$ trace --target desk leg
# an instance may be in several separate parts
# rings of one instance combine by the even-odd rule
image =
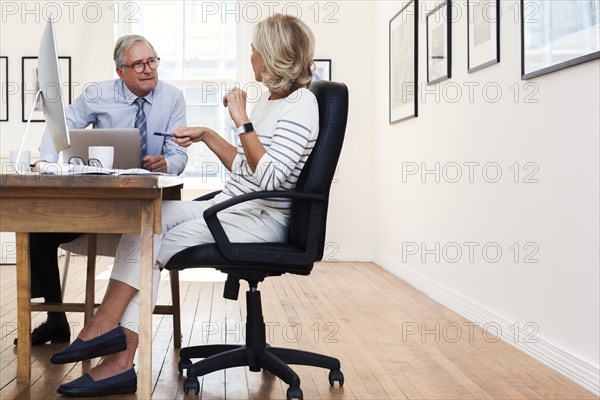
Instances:
[[[140,285],[140,300],[139,355],[139,359],[140,365],[138,371],[138,399],[151,399],[152,389],[152,311],[153,283],[154,245],[153,235],[154,213],[153,201],[145,201],[142,203],[141,218]]]
[[[31,376],[31,323],[30,304],[31,298],[30,293],[30,270],[29,247],[29,233],[16,233],[17,249],[17,302],[18,312],[17,317],[18,335],[17,358],[17,382],[30,384]]]
[[[85,302],[84,317],[84,326],[90,322],[94,314],[95,304],[95,282],[97,250],[97,234],[93,233],[88,233],[88,247],[87,262],[86,283]]]

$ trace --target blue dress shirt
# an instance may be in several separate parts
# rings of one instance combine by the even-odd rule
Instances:
[[[136,97],[127,87],[121,79],[97,82],[87,85],[83,93],[70,105],[65,108],[66,120],[69,128],[82,129],[91,125],[97,129],[134,128],[137,108],[134,102]],[[147,119],[148,145],[147,155],[158,155],[163,154],[167,163],[167,170],[169,174],[180,174],[184,169],[187,162],[187,156],[186,149],[161,136],[155,136],[152,132],[169,132],[186,125],[185,101],[182,92],[178,89],[159,80],[156,87],[145,99],[144,110]],[[58,161],[58,155],[54,148],[49,132],[45,130],[39,150],[41,159],[53,162]]]

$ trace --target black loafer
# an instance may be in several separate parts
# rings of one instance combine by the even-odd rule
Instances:
[[[66,384],[60,385],[57,391],[60,394],[73,397],[86,397],[121,394],[132,394],[136,392],[137,388],[137,377],[133,368],[122,373],[99,381],[94,381],[88,373],[75,380]]]
[[[120,326],[117,327],[102,335],[88,341],[84,341],[80,339],[76,339],[70,346],[52,355],[50,362],[54,364],[61,364],[85,360],[116,353],[123,351],[127,348],[126,337]]]
[[[55,327],[48,326],[47,321],[40,325],[31,332],[31,346],[37,346],[42,345],[48,342],[55,343],[66,343],[70,342],[70,327],[67,321],[63,324]],[[18,340],[16,337],[13,341],[14,345],[18,345]]]

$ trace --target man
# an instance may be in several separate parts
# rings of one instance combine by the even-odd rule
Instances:
[[[129,35],[120,38],[116,43],[113,57],[119,79],[100,82],[87,86],[86,90],[66,110],[67,125],[71,128],[85,128],[91,124],[94,128],[140,128],[141,167],[150,171],[172,174],[180,174],[184,169],[187,162],[187,155],[184,149],[174,142],[152,134],[154,132],[169,132],[186,125],[185,102],[181,91],[159,80],[157,69],[160,63],[160,59],[153,47],[146,39],[138,35]],[[62,299],[57,258],[58,246],[76,239],[81,234],[75,233],[42,233],[30,235],[31,292],[32,298],[44,297],[46,303],[62,303]],[[49,312],[45,322],[32,331],[32,346],[40,345],[50,341],[55,342],[70,342],[70,329],[65,313]],[[40,146],[40,160],[55,162],[59,159],[47,130]]]
[[[94,83],[87,86],[83,94],[76,99],[73,104],[66,108],[66,117],[69,128],[81,129],[91,125],[95,128],[142,128],[138,122],[142,121],[138,105],[141,101],[147,136],[141,131],[142,155],[145,155],[142,167],[151,171],[178,174],[182,172],[187,161],[187,154],[174,142],[152,134],[154,132],[168,132],[185,124],[185,102],[182,94],[178,89],[158,80],[158,68],[160,61],[152,45],[141,36],[129,35],[120,38],[115,45],[114,59],[119,79]],[[52,162],[59,160],[47,130],[40,145],[40,159]],[[144,152],[144,143],[147,147]]]

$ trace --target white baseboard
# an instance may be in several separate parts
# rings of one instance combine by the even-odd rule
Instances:
[[[481,327],[491,323],[497,324],[503,332],[514,332],[513,323],[507,321],[490,311],[481,307],[456,293],[408,269],[387,257],[375,255],[373,261],[391,273],[400,278],[440,303],[461,315],[471,322],[478,323]],[[535,338],[536,343],[531,343],[524,339],[527,333],[519,329],[520,337],[508,339],[507,335],[502,335],[501,339],[552,368],[567,377],[596,395],[600,395],[600,370],[590,365],[576,357],[539,338]]]

